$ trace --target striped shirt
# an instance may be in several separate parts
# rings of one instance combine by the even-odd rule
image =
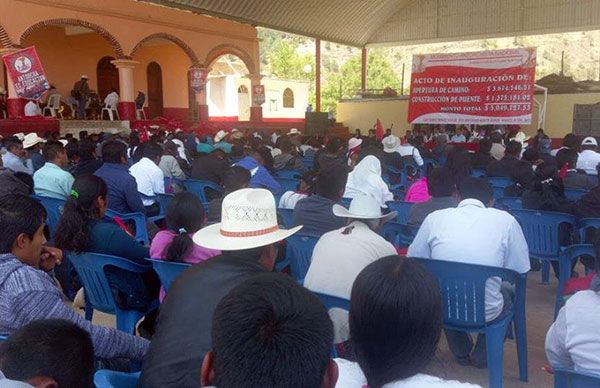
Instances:
[[[117,358],[129,358],[141,361],[148,348],[150,342],[145,339],[130,335],[115,329],[93,325],[78,314],[64,303],[62,292],[55,285],[52,278],[45,272],[22,263],[13,254],[0,254],[0,334],[6,335],[35,320],[44,319],[64,319],[72,322],[88,332],[91,336],[95,351],[97,357],[108,359]]]

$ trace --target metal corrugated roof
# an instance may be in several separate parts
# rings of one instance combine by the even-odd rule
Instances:
[[[520,35],[551,32],[596,29],[600,28],[600,0],[142,0],[148,2],[270,28],[355,46],[386,44],[398,44]]]

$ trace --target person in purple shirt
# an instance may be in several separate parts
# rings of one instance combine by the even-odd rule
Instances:
[[[102,156],[104,164],[93,174],[104,180],[108,187],[108,202],[111,209],[123,214],[136,212],[145,213],[145,209],[140,195],[138,191],[136,180],[128,171],[127,152],[127,147],[124,143],[117,141],[110,141],[102,146]]]
[[[322,166],[316,178],[316,193],[297,202],[293,214],[293,226],[303,225],[302,233],[320,235],[343,227],[346,223],[346,219],[334,215],[332,206],[341,200],[344,192],[348,175],[346,166],[341,164],[330,164],[332,165]]]
[[[235,164],[235,166],[239,166],[249,170],[251,175],[250,186],[252,188],[265,188],[276,194],[280,193],[282,190],[281,186],[272,176],[267,168],[265,167],[269,161],[270,152],[265,146],[252,151],[251,155],[247,156]],[[272,158],[270,158],[270,161],[272,165]]]

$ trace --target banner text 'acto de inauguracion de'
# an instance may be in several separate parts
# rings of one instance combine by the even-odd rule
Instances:
[[[408,118],[410,124],[530,124],[532,116],[536,58],[536,48],[523,48],[504,50],[449,54],[415,55],[413,61]]]

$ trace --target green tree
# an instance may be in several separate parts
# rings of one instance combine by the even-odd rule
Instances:
[[[267,54],[269,66],[269,73],[274,76],[281,79],[300,80],[314,80],[314,60],[312,56],[308,54],[299,54],[296,49],[296,45],[284,40],[282,40],[271,53]]]
[[[321,107],[322,111],[336,111],[338,101],[342,98],[351,98],[361,86],[361,56],[358,55],[345,62],[337,73],[330,73],[322,89],[321,100]],[[394,71],[392,66],[382,54],[376,53],[369,53],[367,61],[367,87],[370,89],[383,89],[387,87],[391,87],[399,92],[400,88],[400,79]]]

